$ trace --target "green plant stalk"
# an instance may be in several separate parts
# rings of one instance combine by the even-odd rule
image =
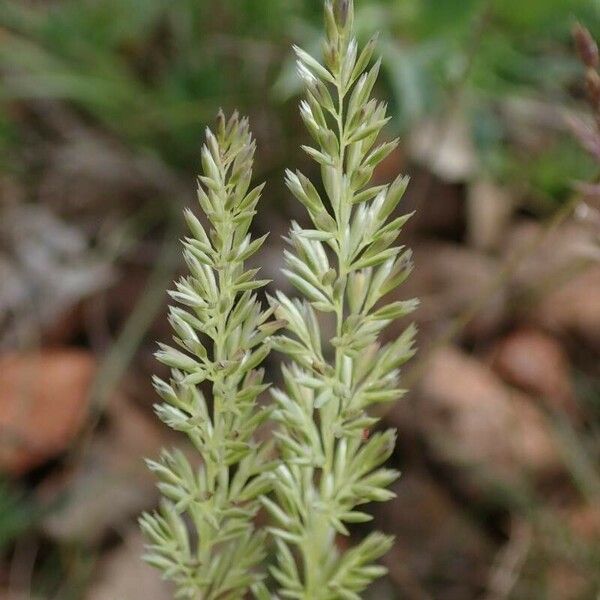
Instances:
[[[163,452],[160,461],[148,461],[149,468],[158,475],[163,501],[159,512],[143,515],[139,523],[149,542],[145,559],[176,584],[176,598],[211,600],[239,600],[262,578],[257,568],[264,556],[264,533],[254,530],[253,519],[259,507],[258,497],[270,489],[273,464],[267,459],[271,445],[256,443],[253,433],[270,414],[270,408],[257,408],[257,396],[267,388],[259,366],[271,349],[268,339],[281,325],[270,320],[274,309],[262,310],[254,292],[267,282],[255,279],[258,269],[245,270],[244,261],[259,249],[265,237],[252,241],[248,232],[263,186],[249,190],[255,146],[246,121],[235,115],[228,121],[220,114],[216,136],[209,129],[202,153],[203,175],[199,178],[198,201],[211,226],[208,233],[190,210],[185,215],[191,234],[184,242],[184,255],[190,274],[181,278],[170,295],[180,306],[171,306],[169,319],[175,333],[174,339],[180,350],[162,344],[156,358],[172,369],[169,383],[156,377],[153,384],[164,402],[156,407],[157,415],[173,429],[185,432],[201,456],[202,464],[195,469],[181,451]],[[207,400],[200,386],[212,388],[212,400]]]
[[[277,436],[282,460],[274,487],[275,499],[262,498],[263,504],[277,523],[272,529],[278,548],[278,565],[270,571],[279,583],[282,596],[307,600],[356,599],[369,582],[385,571],[373,562],[390,548],[391,538],[374,532],[349,552],[340,555],[335,546],[335,534],[349,535],[347,524],[368,521],[371,516],[355,509],[364,502],[389,500],[394,494],[385,489],[399,474],[382,466],[394,449],[395,431],[369,434],[377,420],[366,412],[373,403],[394,401],[404,393],[398,386],[399,367],[413,355],[414,326],[409,326],[398,340],[380,348],[378,336],[391,321],[409,313],[417,307],[416,300],[395,301],[382,305],[381,300],[407,277],[411,268],[409,250],[393,245],[409,215],[390,219],[406,187],[407,179],[399,176],[390,186],[368,186],[375,167],[397,146],[397,140],[375,146],[378,135],[387,122],[385,105],[369,98],[379,70],[379,61],[367,71],[376,42],[373,38],[360,54],[352,34],[354,10],[351,0],[325,1],[326,40],[324,65],[297,47],[298,70],[307,87],[307,98],[301,104],[300,114],[318,147],[303,147],[320,166],[328,206],[315,186],[302,173],[287,171],[287,186],[309,213],[315,229],[302,229],[294,222],[288,239],[293,251],[286,251],[286,275],[306,299],[292,301],[280,292],[271,302],[278,318],[286,322],[287,334],[273,337],[273,346],[292,360],[283,370],[285,388],[271,391],[278,407],[273,416],[282,424]],[[333,364],[328,363],[323,348],[318,313],[333,315],[336,333],[328,344],[335,349]]]

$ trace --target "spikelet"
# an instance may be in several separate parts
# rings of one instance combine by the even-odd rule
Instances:
[[[265,237],[253,240],[248,232],[263,186],[250,189],[255,144],[249,131],[248,121],[235,115],[227,121],[220,113],[216,134],[208,130],[202,153],[203,174],[199,179],[198,200],[211,226],[208,232],[189,209],[184,213],[191,234],[182,243],[189,274],[179,279],[170,295],[177,304],[169,308],[169,317],[178,349],[162,344],[156,358],[172,369],[169,382],[154,378],[154,385],[163,402],[155,406],[157,414],[169,427],[185,433],[201,456],[201,466],[195,469],[181,451],[163,452],[158,461],[148,461],[149,468],[157,475],[163,500],[159,512],[143,515],[139,522],[148,542],[145,559],[176,585],[176,599],[243,599],[250,587],[261,579],[256,567],[264,557],[264,533],[254,530],[253,519],[260,505],[258,498],[269,490],[273,464],[268,461],[269,447],[255,442],[254,431],[269,415],[269,409],[257,407],[257,396],[266,389],[259,366],[271,349],[267,339],[280,326],[269,319],[274,309],[262,310],[254,292],[267,282],[256,279],[257,269],[245,270],[244,262],[260,248]],[[207,398],[199,385],[212,387],[212,395]]]
[[[395,243],[409,215],[395,216],[395,210],[407,186],[407,178],[400,176],[388,186],[369,185],[375,167],[395,149],[399,140],[377,144],[378,135],[388,121],[385,104],[370,98],[381,62],[371,63],[377,39],[373,38],[360,52],[353,34],[354,9],[352,0],[326,1],[324,64],[296,47],[298,73],[306,86],[306,96],[300,106],[300,113],[314,144],[303,149],[319,166],[323,180],[316,185],[300,172],[287,171],[286,182],[292,194],[305,207],[311,224],[306,229],[293,222],[288,238],[285,274],[301,295],[293,300],[280,292],[270,300],[277,318],[287,323],[283,334],[272,337],[273,347],[286,355],[290,363],[283,367],[283,388],[271,390],[276,406],[273,417],[280,424],[276,434],[281,458],[272,496],[261,498],[275,525],[270,529],[277,543],[278,564],[271,570],[283,597],[316,600],[356,599],[371,581],[386,571],[374,562],[391,547],[391,538],[375,532],[345,554],[336,551],[335,534],[348,535],[348,524],[366,522],[372,517],[356,508],[371,501],[385,501],[394,496],[386,487],[398,477],[398,473],[383,466],[394,449],[395,431],[369,433],[378,420],[367,412],[376,403],[393,402],[404,394],[399,384],[400,367],[413,355],[414,326],[409,326],[398,339],[382,347],[378,340],[386,325],[416,309],[415,299],[385,302],[384,298],[407,278],[411,268],[410,251]],[[335,333],[331,339],[324,339],[322,323],[330,319]],[[263,588],[261,598],[271,598]]]

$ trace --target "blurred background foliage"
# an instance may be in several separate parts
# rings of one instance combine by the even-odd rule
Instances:
[[[0,449],[0,462],[7,479],[0,486],[0,598],[168,599],[138,560],[139,542],[132,525],[135,515],[157,499],[139,459],[171,441],[150,416],[154,339],[166,337],[165,292],[181,264],[178,248],[183,204],[192,204],[203,131],[220,107],[249,114],[258,142],[256,176],[268,183],[256,229],[271,232],[270,246],[263,255],[264,271],[280,285],[281,240],[290,217],[302,218],[281,183],[285,166],[307,165],[298,148],[307,138],[297,114],[299,90],[290,45],[295,42],[318,54],[321,35],[321,1],[313,0],[0,0],[0,427],[10,440],[22,370],[36,368],[33,399],[17,432],[32,444]],[[595,214],[574,191],[574,181],[597,181],[598,167],[572,136],[565,117],[585,115],[583,69],[572,47],[570,28],[579,20],[600,38],[599,0],[356,0],[358,36],[363,43],[377,30],[383,62],[379,93],[392,109],[388,136],[401,135],[402,145],[377,175],[384,181],[399,169],[413,176],[406,204],[419,210],[407,242],[415,246],[416,269],[412,291],[423,298],[421,355],[407,379],[416,391],[406,404],[385,419],[402,431],[396,461],[408,475],[398,485],[399,500],[378,514],[379,525],[397,534],[400,543],[388,560],[391,576],[372,592],[372,597],[417,600],[596,600],[600,559],[599,473],[600,449],[600,283],[598,275],[597,220],[581,224],[572,213]],[[542,400],[521,412],[512,388]],[[523,427],[493,429],[510,412]],[[478,468],[465,467],[464,456],[479,459]],[[531,476],[513,478],[525,463]],[[461,449],[443,447],[439,435]]]
[[[174,168],[193,173],[197,163],[198,145],[203,127],[221,105],[261,116],[283,138],[276,141],[288,151],[296,146],[287,101],[299,92],[289,48],[290,40],[302,40],[307,47],[318,49],[321,27],[320,1],[266,0],[259,2],[231,0],[215,3],[196,0],[147,0],[142,4],[135,0],[89,0],[33,3],[4,0],[0,5],[2,85],[0,122],[5,168],[19,170],[24,132],[14,108],[15,100],[64,100],[91,124],[102,128],[135,151],[153,154]],[[375,31],[381,31],[380,48],[384,58],[384,84],[394,114],[393,129],[405,134],[421,120],[458,106],[475,144],[480,167],[499,178],[518,178],[545,195],[548,203],[565,196],[568,178],[589,176],[592,167],[564,138],[525,158],[510,144],[511,114],[506,114],[506,103],[543,120],[545,107],[570,103],[569,89],[579,68],[575,58],[568,50],[569,30],[575,18],[589,24],[597,34],[598,8],[592,0],[442,0],[364,0],[358,8],[359,35],[364,42]],[[280,169],[275,157],[268,164]]]

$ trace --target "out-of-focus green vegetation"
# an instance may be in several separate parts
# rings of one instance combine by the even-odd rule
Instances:
[[[216,3],[203,0],[70,0],[42,3],[1,0],[0,11],[0,68],[2,72],[0,118],[3,164],[8,168],[19,169],[19,152],[24,142],[16,100],[64,100],[86,119],[137,151],[155,154],[175,168],[194,172],[202,128],[220,106],[262,115],[283,138],[283,143],[296,142],[285,101],[297,92],[289,40],[301,41],[310,48],[319,44],[320,1],[226,0]],[[511,116],[506,114],[506,104],[539,102],[538,119],[546,106],[563,106],[579,65],[568,51],[569,28],[576,17],[598,32],[598,6],[590,0],[365,0],[358,3],[358,24],[363,38],[381,30],[380,49],[384,56],[384,77],[397,131],[408,132],[423,119],[457,106],[468,122],[481,166],[498,178],[517,176],[553,200],[565,191],[560,182],[587,175],[591,168],[581,154],[574,160],[570,145],[559,136],[549,146],[523,157],[510,144]]]
[[[32,502],[28,499],[23,491],[12,484],[0,479],[0,551],[4,550],[7,545],[12,542],[35,523],[40,514]]]

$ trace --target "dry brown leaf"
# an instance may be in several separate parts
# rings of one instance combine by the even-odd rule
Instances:
[[[490,291],[497,277],[498,265],[494,259],[478,252],[455,244],[443,243],[423,243],[414,246],[414,271],[401,289],[403,297],[418,297],[422,301],[415,316],[422,331],[436,335],[446,330],[453,320],[468,311],[475,301],[482,300],[481,305],[465,328],[459,332],[467,337],[476,339],[487,338],[499,330],[503,322],[506,309],[506,297],[503,290]]]
[[[419,398],[417,402],[418,418],[428,445],[438,460],[465,467],[476,467],[501,480],[510,481],[524,471],[540,474],[555,471],[560,463],[555,444],[543,415],[531,400],[524,395],[510,390],[480,361],[451,347],[444,347],[434,352],[418,390]]]
[[[596,352],[600,352],[600,266],[593,265],[585,271],[575,276],[543,297],[536,307],[534,316],[542,325],[555,332],[574,336]]]
[[[0,470],[15,476],[20,475],[65,451],[83,426],[88,411],[88,392],[97,368],[96,360],[89,352],[76,349],[56,349],[37,352],[4,354],[0,359]]]
[[[582,224],[566,223],[560,228],[540,238],[542,231],[540,224],[526,220],[515,227],[506,241],[506,254],[509,258],[526,250],[526,256],[512,277],[511,285],[518,296],[527,302],[518,307],[525,318],[555,333],[572,335],[596,351],[600,350],[600,265],[590,257],[590,249],[596,245],[592,232]]]
[[[568,357],[559,343],[555,338],[539,330],[528,328],[522,328],[514,331],[498,342],[492,350],[492,365],[495,371],[508,383],[532,395],[536,400],[576,419],[579,412],[570,378]]]

